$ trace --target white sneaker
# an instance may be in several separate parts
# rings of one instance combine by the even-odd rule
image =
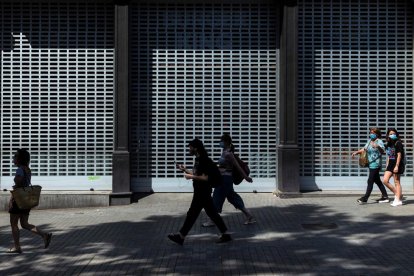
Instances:
[[[403,204],[402,201],[395,201],[394,199],[393,203],[389,204],[394,207],[401,206]]]

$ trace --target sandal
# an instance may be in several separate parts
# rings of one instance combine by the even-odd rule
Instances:
[[[17,248],[12,247],[14,248],[9,248],[6,252],[6,253],[15,254],[21,254],[22,252],[21,248],[15,249]]]
[[[45,236],[44,240],[45,246],[44,248],[48,248],[51,241],[52,235],[52,233],[47,233]]]

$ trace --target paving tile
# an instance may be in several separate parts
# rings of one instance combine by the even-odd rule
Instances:
[[[357,197],[326,197],[320,196],[286,199],[281,199],[266,193],[249,193],[241,194],[247,206],[258,220],[256,224],[245,226],[242,213],[229,204],[225,203],[222,215],[234,240],[225,244],[216,244],[218,228],[204,228],[199,225],[207,218],[203,212],[182,247],[167,240],[167,233],[179,231],[191,201],[192,193],[171,194],[159,193],[142,198],[137,203],[126,206],[56,210],[32,210],[29,221],[42,229],[54,232],[50,249],[44,250],[41,238],[21,229],[21,241],[24,254],[11,256],[3,252],[12,242],[8,213],[0,211],[0,275],[379,275],[414,275],[414,221],[412,217],[414,210],[414,202],[409,195],[405,205],[393,209],[389,204],[377,204],[372,201],[361,206],[355,202]],[[317,225],[307,228],[302,225]]]

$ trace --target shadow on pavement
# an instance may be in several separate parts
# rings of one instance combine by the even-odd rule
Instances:
[[[259,274],[294,274],[307,273],[311,275],[342,274],[360,275],[373,274],[397,274],[406,275],[414,273],[414,267],[409,265],[413,260],[414,241],[411,233],[414,227],[411,216],[395,216],[379,213],[375,213],[363,221],[357,221],[344,212],[337,212],[330,208],[311,204],[307,205],[300,204],[283,207],[250,208],[257,218],[258,223],[248,226],[243,225],[243,217],[237,210],[223,215],[234,240],[226,244],[215,244],[217,229],[200,227],[201,219],[197,221],[185,242],[184,246],[179,246],[169,241],[166,237],[168,233],[178,231],[184,219],[184,214],[177,212],[177,215],[148,215],[144,220],[136,221],[115,221],[86,226],[69,226],[64,230],[56,231],[49,251],[42,249],[42,242],[38,237],[22,231],[22,243],[25,253],[15,256],[0,254],[1,266],[0,271],[2,275],[64,274],[114,274],[145,275],[175,273],[179,275],[232,274],[254,275]],[[335,224],[337,228],[310,230],[304,229],[303,224]],[[7,226],[1,226],[1,241],[11,239],[4,233],[10,233]],[[47,230],[52,225],[40,225]]]

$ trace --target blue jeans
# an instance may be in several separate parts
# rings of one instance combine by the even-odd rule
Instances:
[[[233,188],[233,181],[232,176],[227,175],[223,175],[222,178],[222,185],[214,189],[213,195],[213,199],[214,205],[218,213],[221,213],[224,202],[226,198],[236,209],[243,209],[245,206],[243,201],[239,194],[236,193]]]

